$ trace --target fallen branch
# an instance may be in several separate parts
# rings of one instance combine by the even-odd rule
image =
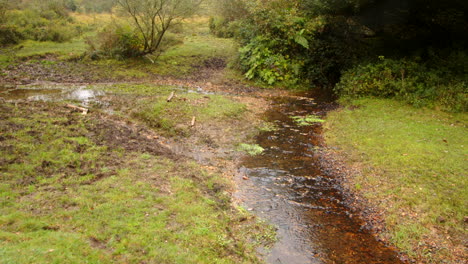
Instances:
[[[167,98],[167,102],[170,102],[173,98],[175,94],[174,90],[173,92],[171,92],[170,96]]]
[[[156,62],[147,55],[144,56],[149,60],[151,60],[149,61],[153,64]]]
[[[194,115],[191,122],[191,127],[194,127],[195,126],[195,122],[196,118]]]
[[[86,115],[87,114],[89,110],[86,108],[81,107],[69,104],[67,104],[66,107],[69,108],[70,108],[76,111],[81,111],[83,115]]]

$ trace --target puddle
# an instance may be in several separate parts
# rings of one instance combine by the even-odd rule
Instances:
[[[10,89],[12,90],[7,90],[1,93],[0,92],[0,97],[1,97],[7,100],[14,100],[27,99],[39,97],[47,97],[54,94],[59,94],[63,91],[59,89]]]
[[[79,103],[84,107],[88,107],[90,103],[95,103],[100,104],[99,96],[100,97],[106,94],[103,92],[90,89],[86,86],[64,86],[55,85],[51,86],[42,86],[38,87],[30,86],[19,87],[11,86],[0,86],[0,98],[7,100],[20,100],[43,101],[62,101],[66,100],[71,101],[75,101]]]
[[[274,107],[266,113],[267,119],[278,127],[277,131],[263,132],[257,138],[257,143],[265,149],[264,154],[245,158],[236,178],[240,190],[235,195],[251,211],[270,222],[278,228],[278,242],[265,254],[267,263],[284,263],[293,264],[316,263],[401,263],[396,252],[380,243],[369,233],[362,229],[363,222],[352,217],[350,211],[344,204],[339,185],[333,178],[322,171],[317,150],[324,143],[321,137],[322,127],[319,123],[308,126],[300,126],[290,117],[311,115],[324,116],[332,104],[305,98],[279,98],[274,101]],[[241,180],[246,175],[250,180]]]

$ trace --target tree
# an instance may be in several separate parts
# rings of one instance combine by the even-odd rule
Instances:
[[[118,4],[132,20],[137,31],[141,34],[143,47],[141,54],[142,56],[153,53],[157,51],[166,32],[174,24],[180,22],[180,21],[193,15],[200,5],[203,0],[115,0]]]

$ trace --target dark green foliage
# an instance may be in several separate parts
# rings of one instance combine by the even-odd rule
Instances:
[[[113,7],[115,6],[115,0],[98,0],[100,1],[92,0],[82,0],[80,4],[80,10],[87,12],[101,13],[106,12],[111,12]]]
[[[141,34],[129,25],[123,24],[114,24],[109,25],[99,32],[95,38],[89,38],[87,41],[89,48],[88,54],[91,59],[110,58],[114,58],[119,59],[140,57],[147,54],[144,50],[142,38]],[[158,52],[160,53],[166,50],[170,47],[180,44],[181,40],[175,36],[175,34],[168,33],[160,44]]]
[[[361,59],[366,57],[371,50],[369,46],[361,37],[364,33],[362,27],[343,16],[326,16],[322,18],[322,27],[315,33],[314,38],[311,42],[311,46],[305,56],[305,61],[302,78],[307,78],[312,85],[317,85],[323,87],[330,87],[339,81],[342,71],[352,66]]]
[[[74,12],[77,11],[78,7],[75,2],[74,0],[64,0],[64,5],[66,8],[66,9]]]
[[[303,67],[306,61],[305,57],[310,47],[310,42],[317,31],[321,30],[322,22],[320,19],[307,21],[294,6],[287,4],[284,6],[277,6],[270,2],[271,6],[263,6],[251,4],[249,8],[250,13],[249,17],[245,19],[238,31],[237,37],[243,45],[240,51],[240,63],[241,69],[245,71],[246,78],[251,79],[258,79],[270,85],[279,82],[284,82],[287,84],[294,84],[298,82],[303,72]]]
[[[355,14],[360,18],[360,22],[373,30],[385,39],[386,49],[396,49],[400,52],[404,52],[408,53],[428,47],[446,48],[451,46],[455,43],[466,44],[468,39],[468,35],[466,33],[468,29],[467,17],[468,7],[468,1],[460,0],[402,0],[398,1],[386,0],[381,0],[365,6]]]
[[[88,43],[90,47],[90,57],[93,59],[97,59],[103,57],[123,58],[130,57],[136,57],[141,55],[143,47],[141,45],[140,36],[129,26],[115,24],[111,24],[98,33],[97,38],[88,40]]]
[[[266,3],[260,1],[248,4],[249,15],[238,23],[240,26],[236,32],[236,36],[243,46],[240,50],[240,65],[248,79],[257,79],[270,85],[280,82],[287,85],[303,83],[308,83],[325,87],[329,87],[338,81],[342,70],[354,64],[357,59],[363,56],[368,48],[358,36],[362,36],[364,30],[362,26],[344,16],[320,15],[312,15],[304,7],[304,1],[294,1],[277,0]]]
[[[337,85],[335,89],[341,96],[355,97],[370,96],[386,98],[396,98],[407,102],[418,107],[436,107],[448,111],[463,112],[468,110],[468,85],[466,77],[466,73],[459,75],[453,73],[448,66],[437,64],[430,67],[412,60],[398,60],[386,59],[381,56],[379,62],[359,65],[346,71]],[[465,60],[465,70],[467,65]],[[466,60],[466,54],[464,56]]]
[[[243,0],[216,0],[211,3],[214,7],[214,16],[210,18],[209,24],[211,33],[219,37],[233,37],[237,35],[240,25],[237,21],[238,21],[248,16],[248,12],[246,4]]]
[[[290,58],[289,55],[284,55],[274,51],[275,47],[269,47],[269,40],[261,37],[257,37],[248,44],[240,49],[240,67],[246,71],[245,76],[248,79],[258,79],[270,85],[280,81],[296,83],[297,82],[301,65],[300,66],[300,61]]]
[[[0,25],[2,28],[2,44],[14,44],[23,39],[28,39],[40,41],[47,41],[62,42],[67,41],[79,34],[79,30],[73,25],[73,19],[69,16],[68,11],[62,2],[53,1],[36,5],[23,3],[23,6],[19,5],[16,6],[12,4],[0,6],[0,13],[3,13],[2,19],[0,19]]]
[[[4,25],[0,25],[0,46],[4,46],[12,44],[18,44],[23,38],[22,34],[19,33],[17,28],[13,26]]]
[[[460,0],[439,1],[435,0],[299,0],[244,1],[222,0],[227,9],[231,8],[229,4],[242,3],[242,15],[232,16],[225,14],[211,20],[211,31],[219,36],[235,36],[241,44],[238,63],[248,79],[256,79],[270,85],[278,83],[289,85],[309,83],[313,87],[319,86],[330,90],[338,82],[338,86],[334,91],[343,95],[362,96],[397,97],[418,106],[432,106],[451,111],[466,111],[467,58],[466,54],[468,25],[467,20],[468,2]],[[383,55],[389,59],[374,61],[378,55]]]
[[[220,17],[211,17],[209,21],[209,25],[210,31],[213,34],[218,37],[225,38],[231,38],[235,36],[236,34],[236,23],[230,22],[224,18]]]

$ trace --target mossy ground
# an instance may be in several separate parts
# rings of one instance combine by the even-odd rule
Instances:
[[[93,61],[81,55],[87,50],[85,42],[110,17],[74,15],[89,30],[82,36],[61,44],[29,41],[16,46],[2,49],[0,53],[0,82],[12,85],[49,81],[59,83],[92,83],[88,88],[105,91],[105,95],[100,99],[103,104],[91,104],[88,116],[72,112],[65,107],[66,103],[77,104],[81,102],[32,102],[28,101],[4,102],[0,105],[0,263],[260,263],[255,247],[273,241],[275,234],[271,227],[231,203],[230,192],[233,188],[227,166],[219,167],[201,165],[172,151],[168,140],[201,152],[222,147],[224,153],[235,153],[234,147],[255,132],[256,122],[248,104],[236,97],[192,92],[182,85],[163,86],[154,84],[155,80],[167,77],[206,81],[213,73],[224,77],[224,69],[235,49],[234,41],[210,37],[206,18],[199,18],[187,21],[180,32],[171,32],[184,43],[170,48],[153,63],[149,59],[107,60]],[[172,102],[165,101],[171,92],[176,92]],[[233,161],[217,158],[217,162],[228,163]],[[192,127],[193,116],[197,122]],[[235,159],[229,155],[225,159]]]
[[[272,230],[244,211],[233,207],[230,200],[230,180],[219,172],[207,170],[189,159],[177,156],[153,137],[154,133],[143,124],[136,129],[122,111],[120,117],[111,117],[94,108],[87,116],[71,112],[64,107],[65,103],[30,102],[4,103],[1,107],[0,169],[1,180],[0,255],[3,263],[84,263],[124,263],[133,262],[182,263],[258,263],[255,251],[255,246],[273,239]],[[205,108],[192,106],[194,111],[200,110],[200,119],[208,123],[212,113],[203,114]],[[171,114],[184,114],[185,108],[176,108],[171,108]],[[138,91],[135,87],[123,86],[122,91]],[[215,99],[225,103],[229,103],[228,99]],[[135,108],[141,107],[140,102],[134,103]],[[230,114],[223,118],[237,118]]]

